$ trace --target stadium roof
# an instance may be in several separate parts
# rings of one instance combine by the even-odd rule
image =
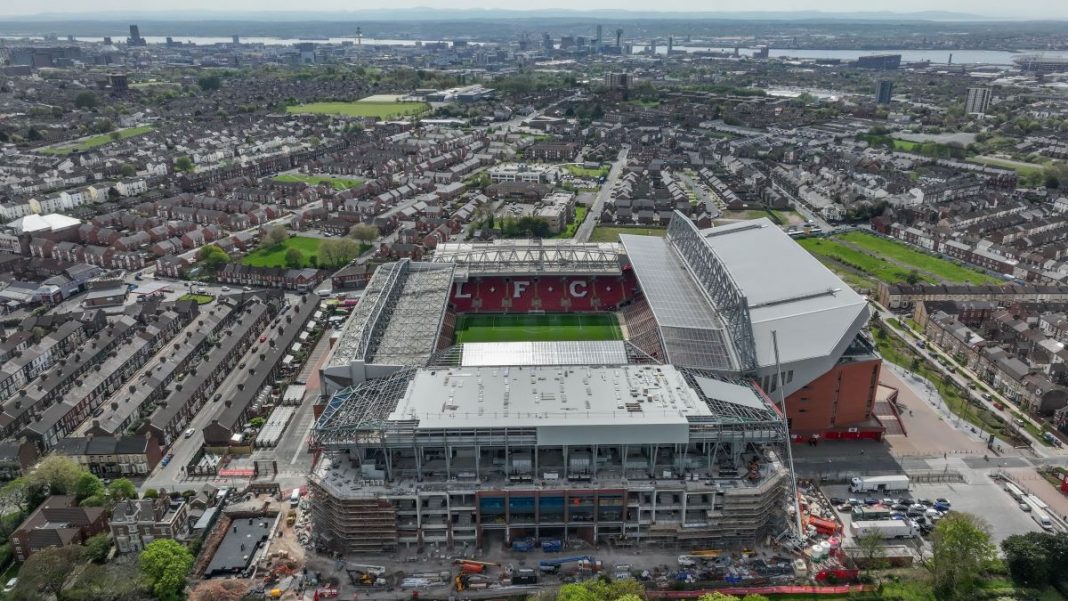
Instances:
[[[775,364],[772,331],[777,333],[782,364],[812,358],[834,359],[847,346],[868,317],[866,301],[766,218],[698,231],[687,218],[676,215],[665,238],[627,235],[620,236],[659,328],[667,359],[673,364],[720,371],[725,369],[724,357],[732,358],[736,370],[742,373]]]
[[[686,442],[693,429],[713,438],[720,429],[742,429],[748,435],[774,440],[783,436],[779,429],[783,420],[765,395],[746,383],[723,380],[708,372],[679,369],[670,365],[556,366],[410,368],[342,390],[332,397],[315,428],[316,441],[327,446],[402,444],[421,431],[431,434],[444,430],[456,430],[458,436],[469,434],[471,430],[509,432],[514,436],[533,434],[540,445],[617,443],[623,439],[635,444]]]
[[[473,276],[505,274],[592,274],[620,275],[622,247],[615,243],[581,243],[568,239],[545,239],[541,240],[519,239],[499,239],[489,243],[449,242],[438,245],[431,260],[435,263],[451,263],[456,265],[459,276],[469,275]]]
[[[346,366],[355,361],[372,362],[385,365],[423,365],[436,349],[446,306],[453,279],[453,266],[445,264],[412,263],[406,259],[393,263],[383,264],[378,268],[342,330],[329,366]]]
[[[531,342],[467,343],[462,345],[461,366],[538,366],[561,365],[621,365],[629,363],[626,347],[623,341],[558,341],[552,342],[535,341]]]
[[[777,331],[781,363],[834,355],[836,348],[852,339],[856,329],[868,320],[867,301],[769,220],[762,219],[722,226],[702,232],[704,239],[722,260],[747,299],[755,346],[757,365],[764,366],[775,364],[771,332]]]

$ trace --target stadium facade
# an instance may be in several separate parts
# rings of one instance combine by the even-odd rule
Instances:
[[[872,413],[880,362],[862,333],[868,317],[867,303],[766,219],[701,231],[677,214],[664,238],[623,235],[621,244],[562,241],[507,241],[442,244],[429,263],[402,261],[378,268],[321,373],[329,399],[313,431],[324,456],[311,476],[313,536],[320,548],[344,553],[377,552],[426,543],[473,544],[489,549],[522,541],[578,538],[598,543],[673,545],[683,547],[751,543],[757,538],[786,532],[792,482],[787,449],[791,436],[876,437],[883,431]],[[546,341],[452,344],[458,314],[610,313],[618,316],[622,341]]]

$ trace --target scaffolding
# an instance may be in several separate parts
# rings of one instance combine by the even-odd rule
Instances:
[[[492,243],[476,243],[454,242],[440,244],[435,251],[431,262],[455,264],[462,280],[467,276],[482,276],[508,274],[523,275],[549,274],[554,275],[620,275],[622,271],[622,248],[617,243],[580,243],[572,240],[534,239],[496,240]]]

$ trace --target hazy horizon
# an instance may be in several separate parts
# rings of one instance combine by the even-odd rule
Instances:
[[[897,13],[950,12],[996,19],[1068,19],[1068,2],[1049,0],[1022,0],[1010,5],[998,0],[871,0],[859,6],[852,0],[766,0],[757,7],[749,6],[740,9],[736,4],[709,3],[699,0],[662,0],[653,7],[638,0],[588,0],[580,6],[558,0],[526,0],[522,2],[505,1],[489,4],[475,0],[402,0],[362,3],[357,6],[347,0],[307,0],[299,6],[313,19],[316,12],[347,12],[357,14],[362,11],[399,10],[418,8],[476,10],[512,10],[519,11],[542,10],[579,11],[616,10],[642,12],[743,13],[809,11],[832,13]],[[123,12],[145,15],[155,12],[172,14],[178,11],[189,11],[225,13],[247,12],[249,19],[271,12],[296,12],[292,0],[186,0],[179,6],[146,9],[144,1],[124,0],[94,0],[89,7],[82,0],[49,0],[45,6],[38,0],[8,0],[0,5],[0,17],[26,17],[39,16],[54,19],[67,13],[84,17],[91,14],[99,17],[121,18]]]

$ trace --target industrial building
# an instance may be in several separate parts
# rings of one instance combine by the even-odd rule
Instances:
[[[314,542],[320,549],[346,553],[373,553],[426,544],[472,544],[488,550],[524,541],[577,539],[622,545],[657,544],[685,547],[751,543],[761,537],[785,534],[792,482],[787,442],[814,435],[832,438],[879,438],[884,429],[872,412],[881,361],[862,332],[869,316],[866,302],[767,219],[702,230],[677,213],[664,237],[622,235],[622,244],[545,240],[442,244],[428,264],[403,261],[379,267],[321,372],[328,397],[311,441],[325,452],[310,479]],[[615,314],[623,340],[543,340],[453,344],[459,317],[473,313],[530,315],[572,313]]]

